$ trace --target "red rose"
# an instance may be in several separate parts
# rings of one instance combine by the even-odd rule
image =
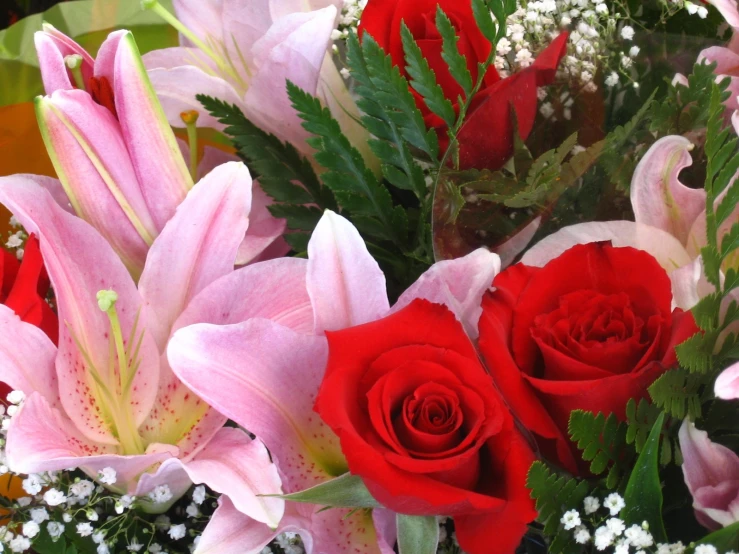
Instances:
[[[371,493],[380,503],[399,513],[415,515],[454,515],[457,536],[462,549],[471,554],[489,554],[490,537],[494,537],[497,553],[513,552],[536,513],[525,485],[527,471],[534,459],[532,450],[515,426],[511,414],[478,359],[477,354],[458,321],[446,307],[418,299],[405,308],[381,320],[336,332],[328,332],[329,356],[326,372],[316,403],[316,410],[338,436],[352,474],[361,476]]]
[[[4,304],[14,311],[23,321],[30,323],[42,329],[56,345],[58,334],[58,321],[56,315],[45,300],[50,284],[43,263],[37,238],[32,235],[26,242],[23,260],[20,264],[16,257],[5,250],[1,250],[0,261],[0,303]]]
[[[692,315],[679,309],[672,311],[671,280],[652,256],[643,251],[631,248],[615,248],[605,242],[575,246],[540,269],[518,263],[497,276],[493,282],[494,290],[483,299],[483,314],[480,320],[480,348],[499,389],[523,425],[535,435],[544,454],[570,471],[577,472],[577,450],[568,439],[567,427],[571,411],[579,409],[625,417],[625,406],[630,398],[639,399],[646,396],[648,386],[667,369],[676,365],[675,346],[697,331]]]
[[[520,137],[525,140],[532,129],[537,112],[537,87],[546,86],[553,81],[557,67],[566,50],[567,33],[562,33],[540,55],[532,66],[501,80],[494,67],[489,68],[482,87],[473,100],[464,125],[459,134],[461,168],[499,169],[512,153],[514,128],[511,107],[515,111]],[[472,12],[470,0],[369,0],[361,18],[360,33],[367,32],[390,54],[394,63],[405,73],[405,63],[400,31],[401,20],[409,27],[445,94],[455,105],[462,90],[450,74],[447,65],[441,57],[442,40],[435,24],[437,5],[441,6],[453,24],[459,37],[458,48],[467,60],[468,69],[476,81],[478,74],[478,64],[487,60],[492,46],[478,29]],[[442,120],[431,113],[419,98],[418,105],[424,114],[428,126],[437,129],[443,152],[447,144],[446,127]]]

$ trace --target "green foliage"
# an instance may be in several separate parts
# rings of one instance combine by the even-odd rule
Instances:
[[[435,516],[413,516],[397,514],[396,518],[398,534],[398,544],[399,554],[436,554],[439,540],[439,525]]]
[[[336,507],[367,508],[381,507],[379,503],[373,498],[360,477],[347,472],[340,476],[305,490],[280,497],[290,501]],[[272,497],[281,495],[268,495]]]
[[[436,26],[442,38],[442,51],[441,55],[448,67],[451,75],[460,86],[468,99],[472,96],[474,84],[472,76],[469,70],[466,57],[460,53],[457,43],[459,39],[452,23],[439,4],[438,4],[436,16]],[[461,104],[466,98],[460,98],[459,100]]]
[[[544,525],[543,534],[553,538],[548,550],[549,554],[559,554],[572,552],[578,550],[578,546],[574,541],[572,533],[564,530],[560,523],[561,516],[569,510],[574,509],[580,510],[584,499],[589,494],[591,489],[587,481],[565,477],[560,477],[540,461],[535,461],[529,470],[526,486],[531,490],[531,497],[536,500],[536,508],[538,512],[537,521]]]
[[[677,84],[668,88],[666,97],[652,104],[650,130],[662,136],[673,134],[680,134],[705,128],[709,118],[710,110],[708,100],[714,85],[716,64],[701,63],[694,64],[693,72],[687,77],[689,85]],[[726,99],[729,94],[726,90],[730,80],[724,79],[719,86],[721,98]]]
[[[306,140],[308,144],[316,149],[315,160],[328,170],[322,176],[324,182],[333,192],[339,205],[352,213],[354,223],[366,236],[382,241],[389,241],[404,250],[408,242],[408,220],[405,210],[400,206],[395,206],[387,189],[380,184],[365,164],[360,153],[353,147],[328,109],[322,107],[320,101],[292,83],[288,81],[288,95],[293,107],[304,122],[303,127],[314,136]]]
[[[606,478],[606,485],[610,490],[616,487],[625,468],[633,458],[633,453],[626,446],[627,425],[619,421],[613,413],[606,416],[602,413],[595,414],[580,410],[573,410],[570,415],[568,431],[571,438],[582,452],[582,459],[590,462],[590,469],[593,474],[598,475],[609,469]]]
[[[661,413],[652,429],[631,473],[624,496],[626,506],[623,513],[623,519],[628,524],[640,524],[644,521],[648,522],[650,531],[656,542],[666,542],[667,538],[662,517],[662,508],[663,500],[661,484],[659,473],[659,443],[665,416]]]
[[[720,552],[725,552],[736,551],[739,547],[739,522],[737,522],[715,531],[709,534],[695,543],[698,545],[707,544],[713,545]]]
[[[700,391],[705,382],[704,376],[700,374],[695,374],[681,368],[677,368],[666,372],[651,385],[648,390],[654,404],[676,419],[682,419],[687,416],[694,420],[701,416],[701,404]]]
[[[269,207],[273,216],[287,219],[288,229],[298,232],[285,235],[286,239],[297,252],[305,251],[310,233],[318,222],[324,209],[337,210],[336,202],[331,191],[322,185],[308,160],[302,157],[291,144],[282,142],[276,137],[263,131],[246,118],[238,107],[204,95],[197,95],[198,99],[210,114],[226,126],[224,131],[231,139],[239,154],[247,163],[253,178],[259,178],[261,188],[278,203]],[[316,206],[307,207],[308,203]]]

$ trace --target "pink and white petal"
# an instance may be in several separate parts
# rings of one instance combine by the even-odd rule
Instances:
[[[76,88],[71,79],[70,74],[65,62],[65,57],[74,54],[80,55],[82,59],[81,71],[85,83],[93,74],[94,60],[83,48],[71,39],[50,25],[45,23],[42,31],[36,32],[34,36],[34,43],[39,61],[39,65],[46,94],[50,94],[57,90],[71,90]]]
[[[36,111],[41,132],[52,162],[76,214],[90,223],[105,237],[135,277],[139,276],[145,260],[149,244],[157,234],[140,190],[138,180],[117,121],[110,111],[96,103],[86,92],[78,90],[58,90],[49,97],[36,99]]]
[[[377,536],[379,550],[381,554],[394,554],[394,548],[397,538],[396,514],[390,510],[378,508],[372,511],[373,521]]]
[[[138,327],[142,342],[139,352],[140,365],[133,380],[130,396],[131,414],[137,424],[142,423],[154,403],[159,373],[159,363],[156,345],[147,330],[148,325],[137,290],[127,270],[102,236],[87,223],[63,210],[46,190],[30,180],[13,178],[0,181],[0,202],[8,208],[28,231],[39,236],[41,250],[56,296],[60,325],[59,348],[56,364],[62,406],[75,425],[91,440],[111,444],[117,443],[102,409],[99,388],[91,373],[90,362],[113,391],[119,378],[119,365],[110,345],[110,325],[107,315],[99,309],[96,295],[99,290],[112,289],[117,293],[116,307],[124,339],[129,340],[135,319],[139,316]]]
[[[669,273],[694,261],[679,240],[669,233],[657,228],[628,221],[610,221],[608,222],[589,222],[566,227],[543,239],[535,245],[523,256],[521,263],[529,266],[542,267],[575,245],[595,242],[610,241],[614,247],[630,247],[646,251]]]
[[[726,400],[732,400],[739,399],[739,363],[735,363],[723,371],[716,380],[714,390],[717,397]]]
[[[15,174],[15,177],[29,179],[37,183],[49,192],[60,207],[71,214],[76,215],[60,181],[54,178],[42,175],[28,174]]]
[[[269,4],[270,12],[275,20],[297,12],[302,12],[314,10],[319,10],[330,6],[334,6],[338,13],[343,6],[343,0],[269,0]]]
[[[494,247],[495,251],[501,258],[501,267],[505,268],[509,266],[523,250],[527,248],[541,225],[541,216],[537,217],[504,243]]]
[[[304,140],[310,135],[304,129],[288,98],[285,84],[288,79],[304,90],[314,94],[317,89],[319,74],[334,26],[337,10],[331,6],[326,8],[307,13],[296,13],[280,18],[254,46],[253,52],[256,71],[244,98],[244,109],[246,114],[254,123],[304,152],[309,151]]]
[[[250,2],[243,2],[243,0],[223,0],[223,33],[224,43],[232,60],[244,60],[240,68],[241,78],[247,79],[254,66],[253,53],[253,47],[269,30],[273,23],[273,18],[270,12],[270,7],[266,1]]]
[[[315,551],[321,553],[335,553],[344,552],[358,554],[389,554],[394,552],[394,513],[383,511],[392,516],[393,522],[388,524],[386,516],[373,517],[376,510],[359,510],[350,515],[351,509],[334,509],[323,511],[317,511],[321,508],[313,508],[316,510],[311,519],[311,533]],[[382,524],[381,534],[377,532],[375,526],[376,522]]]
[[[13,389],[22,391],[27,397],[36,392],[49,402],[52,407],[58,407],[59,403],[58,383],[55,366],[57,349],[45,333],[37,327],[23,321],[7,306],[0,304],[0,374],[0,382],[5,383]]]
[[[243,323],[224,326],[200,324],[178,330],[171,339],[168,349],[168,357],[173,370],[186,385],[217,410],[260,438],[270,451],[283,479],[283,488],[288,493],[305,489],[346,471],[346,464],[337,438],[313,411],[314,400],[323,376],[327,354],[327,343],[323,337],[302,335],[268,320],[251,319]]]
[[[312,554],[313,550],[310,535],[308,531],[310,525],[309,521],[290,512],[284,516],[278,529],[274,530],[265,525],[254,520],[237,510],[233,503],[227,496],[223,495],[218,500],[219,505],[203,533],[193,554],[257,554],[278,535],[285,532],[292,532],[300,534],[307,554]]]
[[[501,264],[499,256],[481,248],[461,258],[437,262],[401,295],[391,312],[396,312],[419,298],[447,306],[464,326],[470,338],[476,339],[478,335],[477,325],[482,312],[481,303],[483,295],[491,286],[494,278],[500,270]]]
[[[142,191],[152,218],[158,230],[163,229],[193,184],[187,165],[182,157],[173,132],[152,86],[131,33],[127,31],[122,37],[116,50],[113,86],[118,118],[139,182],[143,184]]]
[[[708,486],[717,486],[723,482],[730,481],[736,481],[739,477],[739,456],[727,447],[711,441],[705,431],[698,430],[692,422],[686,419],[681,426],[679,433],[679,440],[684,460],[682,467],[686,484],[693,496],[698,489]]]
[[[702,260],[699,256],[691,263],[675,270],[669,274],[672,283],[673,299],[673,306],[684,310],[688,310],[695,306],[701,299],[715,291],[714,287],[707,281],[703,268]]]
[[[223,42],[223,8],[224,0],[217,0],[205,3],[200,0],[173,0],[173,6],[177,17],[183,25],[193,32],[203,42],[208,43],[209,39]],[[180,37],[181,44],[190,44],[190,41]]]
[[[77,428],[58,410],[52,408],[48,402],[36,392],[26,399],[21,409],[13,419],[8,432],[6,453],[8,466],[13,471],[19,473],[35,473],[79,467],[92,476],[105,467],[116,469],[117,479],[113,488],[132,493],[139,475],[150,467],[171,457],[171,453],[163,452],[130,456],[122,456],[115,453],[112,447],[90,441],[78,432]]]
[[[718,10],[729,25],[735,29],[739,29],[739,12],[737,9],[737,4],[736,0],[705,0]]]
[[[681,136],[669,136],[660,139],[647,151],[634,172],[631,184],[631,201],[637,223],[653,226],[668,232],[685,244],[691,227],[698,215],[705,211],[706,194],[702,189],[693,189],[685,186],[679,180],[679,174],[683,169],[692,165],[692,159],[689,152],[693,149],[693,144],[687,139]]]
[[[327,209],[314,230],[308,246],[308,262],[307,286],[315,314],[315,334],[322,334],[326,331],[338,330],[366,323],[386,316],[389,310],[385,277],[375,259],[370,255],[364,242],[356,228],[347,219]]]
[[[197,48],[193,47],[172,47],[151,51],[141,57],[148,72],[155,69],[172,69],[184,66],[194,66],[209,72],[217,70],[216,63],[203,52]]]
[[[265,261],[281,258],[287,255],[292,249],[290,245],[285,241],[284,236],[277,238],[267,247],[250,263],[253,264]]]
[[[217,167],[228,162],[240,161],[237,155],[231,154],[220,149],[208,146],[205,146],[203,150],[203,155],[198,165],[198,178],[201,179],[207,175]],[[253,193],[252,206],[252,212],[254,209],[254,195]],[[189,148],[188,151],[188,157],[185,159],[189,159]]]
[[[188,474],[184,469],[175,452],[172,457],[165,460],[152,472],[143,473],[136,484],[135,490],[129,491],[140,499],[143,509],[148,513],[164,513],[192,487],[192,482]],[[167,486],[173,496],[166,502],[156,503],[148,496],[157,486]]]
[[[199,113],[198,126],[211,128],[221,131],[226,127],[207,112],[196,98],[196,94],[204,94],[231,104],[242,107],[243,101],[234,88],[226,81],[218,77],[210,75],[199,68],[194,66],[183,66],[170,69],[164,69],[158,68],[149,70],[149,77],[169,123],[174,127],[184,127],[180,114],[185,111],[195,110]]]
[[[252,204],[249,219],[249,225],[246,235],[239,248],[236,261],[236,265],[244,265],[256,259],[272,244],[285,233],[286,225],[286,220],[273,217],[267,208],[273,201],[261,188],[256,180],[252,188]]]
[[[197,323],[208,323],[220,325],[227,325],[242,322],[252,318],[268,319],[302,334],[312,334],[313,326],[313,311],[306,287],[307,260],[296,258],[283,258],[258,263],[237,270],[214,282],[194,298],[175,324],[174,328],[178,329]]]
[[[262,442],[257,439],[253,440],[241,429],[223,427],[191,461],[184,463],[184,467],[194,484],[205,483],[214,491],[228,496],[240,512],[272,528],[276,529],[285,511],[285,501],[281,499],[262,495],[282,495],[281,482],[276,466],[272,463],[269,453]]]
[[[177,317],[183,312],[187,305],[200,291],[219,278],[233,271],[236,255],[249,223],[252,180],[246,166],[240,162],[230,162],[219,167],[210,173],[191,191],[150,249],[145,268],[140,281],[139,290],[149,313],[154,335],[162,353]]]

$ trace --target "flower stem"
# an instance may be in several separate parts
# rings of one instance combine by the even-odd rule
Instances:
[[[186,126],[190,156],[189,162],[190,164],[190,173],[194,183],[197,181],[198,157],[198,147],[197,122],[199,114],[196,110],[191,110],[180,113],[180,117]]]
[[[73,54],[65,57],[64,60],[67,67],[70,71],[75,82],[76,87],[81,90],[86,90],[84,79],[81,69],[83,58],[78,54]]]

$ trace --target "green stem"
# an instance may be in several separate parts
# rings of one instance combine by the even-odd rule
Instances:
[[[197,182],[198,156],[198,141],[197,128],[196,124],[199,116],[199,113],[195,110],[181,112],[180,117],[186,126],[190,156],[189,162],[190,172],[193,182]]]
[[[86,88],[83,75],[82,74],[81,67],[84,59],[78,54],[73,54],[65,57],[64,60],[67,67],[71,72],[77,88],[84,91]]]

